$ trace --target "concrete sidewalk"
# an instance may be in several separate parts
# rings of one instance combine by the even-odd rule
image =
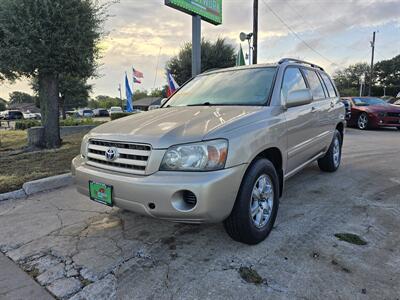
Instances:
[[[33,299],[50,300],[54,298],[42,287],[38,283],[22,270],[17,265],[4,255],[0,253],[0,299],[5,300],[20,300],[18,299],[24,300]]]

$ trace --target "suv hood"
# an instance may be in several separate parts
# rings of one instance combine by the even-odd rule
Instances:
[[[260,106],[194,106],[192,107],[174,107],[158,109],[142,113],[139,113],[110,122],[106,123],[95,128],[90,133],[90,137],[95,137],[101,139],[113,140],[151,144],[154,149],[162,149],[170,147],[171,145],[201,141],[205,135],[216,129],[224,126],[244,117],[257,112],[264,108]]]

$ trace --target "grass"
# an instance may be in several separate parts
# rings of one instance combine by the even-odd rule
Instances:
[[[26,146],[27,140],[27,132],[25,131],[5,130],[1,130],[0,133],[0,154],[4,151],[15,150],[19,149],[25,146]]]
[[[359,236],[355,234],[347,233],[337,233],[336,232],[335,237],[342,241],[357,245],[365,245],[368,243],[364,240]]]
[[[62,145],[59,149],[16,153],[10,152],[5,150],[16,150],[26,145],[26,133],[15,131],[0,132],[2,136],[2,144],[0,150],[0,193],[3,193],[16,190],[21,188],[24,182],[61,174],[69,172],[71,161],[80,151],[80,145],[84,134],[78,134],[70,135],[64,138]]]
[[[262,284],[264,281],[264,280],[254,269],[247,267],[240,267],[238,271],[240,276],[244,280],[248,283],[258,284]]]

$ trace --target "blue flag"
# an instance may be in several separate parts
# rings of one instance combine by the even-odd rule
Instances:
[[[126,96],[127,100],[126,103],[126,112],[133,112],[133,105],[132,103],[133,93],[130,87],[129,82],[127,75],[126,76],[125,80]]]

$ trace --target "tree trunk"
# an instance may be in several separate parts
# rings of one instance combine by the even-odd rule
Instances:
[[[58,79],[57,75],[53,74],[43,74],[39,72],[39,93],[41,108],[42,121],[42,125],[44,128],[44,136],[43,147],[48,148],[58,148],[61,144],[59,126],[59,94]]]

